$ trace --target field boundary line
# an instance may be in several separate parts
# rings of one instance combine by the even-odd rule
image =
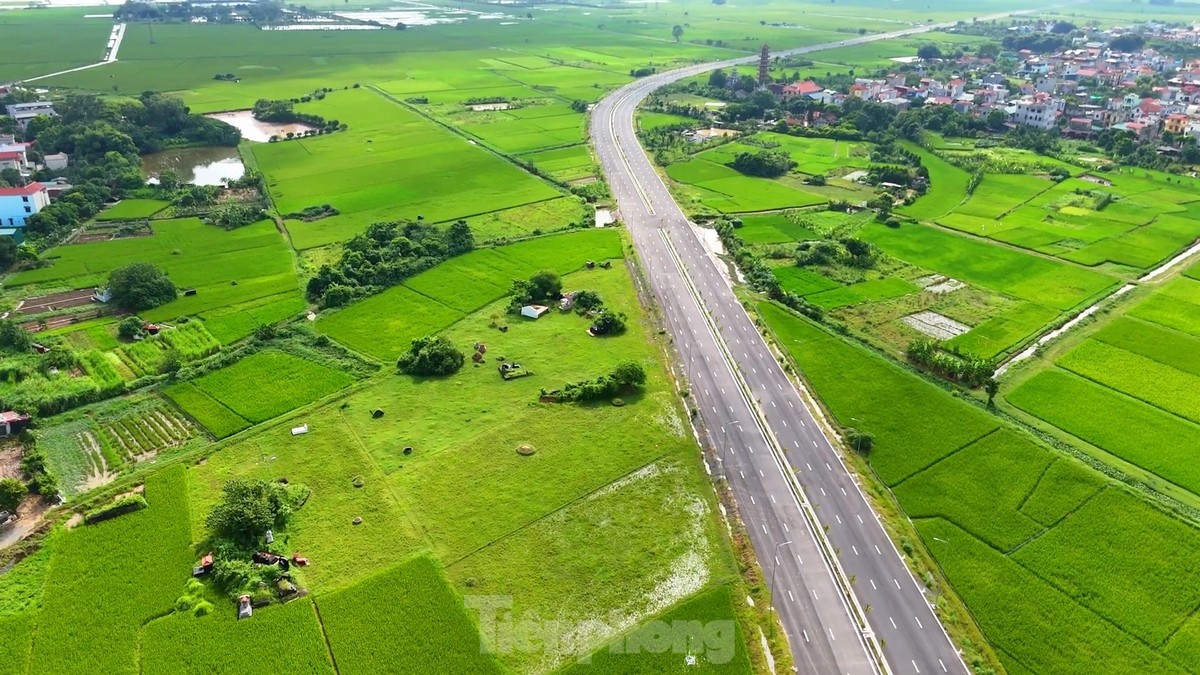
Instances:
[[[985,433],[951,450],[946,454],[904,476],[894,484],[888,484],[889,489],[894,490],[909,480],[924,472],[933,468],[939,464],[962,452],[971,446],[999,431],[1004,426],[998,423],[997,426],[991,429]]]
[[[1083,508],[1102,492],[1110,487],[1110,486],[1103,483],[1085,498],[1075,507],[1049,525],[1045,525],[1042,532],[1032,535],[1005,554],[1006,556],[1015,554],[1027,545],[1039,539],[1068,518],[1074,513]]]
[[[327,652],[329,656],[334,673],[340,674],[340,670],[337,664],[330,640],[319,607],[317,596],[314,595],[312,603],[313,610],[316,616]]]
[[[1017,512],[1022,512],[1025,505],[1032,496],[1038,489],[1053,465],[1058,461],[1058,458],[1052,457],[1037,479],[1021,500],[1017,507]]]
[[[628,477],[668,456],[667,452],[655,456],[652,460],[634,468],[630,471],[555,508],[481,545],[446,563],[443,568],[448,569],[471,556],[495,545],[503,540],[532,526],[590,497],[601,490],[616,482]]]
[[[364,87],[374,92],[385,99],[411,112],[421,118],[441,128],[450,134],[469,141],[475,146],[491,154],[516,167],[525,173],[551,186],[561,194],[566,190],[562,185],[546,176],[533,173],[520,163],[514,160],[515,156],[507,154],[492,146],[481,138],[476,138],[460,129],[429,115],[421,110],[373,84],[368,84]]]

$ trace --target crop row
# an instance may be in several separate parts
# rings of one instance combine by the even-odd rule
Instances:
[[[111,447],[118,448],[122,457],[126,460],[131,461],[146,453],[155,452],[178,445],[194,436],[194,430],[187,420],[173,411],[166,408],[147,410],[135,416],[126,416],[109,423],[102,428],[107,441]]]
[[[164,388],[163,393],[188,415],[206,429],[216,438],[224,438],[249,427],[249,422],[189,382],[180,382]]]

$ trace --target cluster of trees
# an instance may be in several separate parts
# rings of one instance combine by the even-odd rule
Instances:
[[[824,315],[819,308],[806,302],[803,298],[782,288],[770,265],[752,251],[736,233],[736,228],[740,226],[740,221],[722,219],[715,222],[715,228],[727,253],[731,256],[750,288],[786,305],[819,322]]]
[[[206,223],[230,230],[257,222],[267,217],[260,203],[233,202],[210,209],[203,219]]]
[[[615,335],[622,333],[626,330],[626,316],[622,313],[616,312],[607,308],[602,308],[595,316],[592,323],[589,328],[589,332],[594,336]]]
[[[609,373],[596,378],[567,384],[558,394],[559,400],[569,402],[580,402],[610,399],[628,391],[642,387],[646,381],[646,374],[642,365],[634,361],[627,361],[619,364]]]
[[[210,532],[214,561],[212,576],[217,587],[232,597],[255,592],[261,587],[272,588],[284,572],[277,566],[255,564],[251,558],[256,551],[269,549],[274,545],[261,543],[267,529],[276,532],[285,530],[295,510],[301,507],[309,493],[306,487],[259,479],[233,479],[224,484],[220,500],[207,515],[205,523]]]
[[[24,480],[16,478],[6,478],[0,481],[0,510],[15,513],[27,494],[39,495],[48,500],[54,498],[59,492],[58,480],[48,471],[44,452],[36,447],[36,441],[33,434],[27,433],[22,436],[22,456],[20,467]]]
[[[1097,133],[1091,143],[1105,152],[1117,162],[1143,168],[1168,171],[1180,170],[1184,167],[1200,164],[1200,149],[1195,138],[1163,134],[1163,144],[1178,147],[1179,152],[1174,155],[1159,152],[1153,144],[1141,143],[1137,142],[1132,132],[1110,128]]]
[[[447,337],[429,335],[412,340],[409,351],[398,358],[397,367],[400,372],[418,376],[446,376],[458,371],[465,364],[465,355]]]
[[[529,279],[515,279],[510,289],[510,301],[507,307],[508,314],[519,314],[522,307],[532,304],[548,304],[556,301],[561,297],[562,289],[561,279],[557,273],[551,270],[541,270],[532,275]]]
[[[905,352],[909,361],[940,376],[963,384],[972,388],[989,385],[996,366],[994,360],[981,358],[971,354],[958,353],[957,349],[950,351],[945,351],[943,343],[936,340],[923,338],[912,341]]]
[[[870,243],[854,237],[844,237],[837,241],[825,240],[814,242],[801,242],[796,248],[795,261],[798,266],[812,266],[819,267],[840,264],[859,269],[869,269],[876,265],[881,255],[877,247]]]
[[[114,18],[128,22],[187,22],[194,18],[203,18],[210,22],[219,23],[233,23],[245,20],[244,17],[257,24],[267,24],[276,23],[287,20],[283,4],[272,0],[231,4],[214,3],[210,4],[194,4],[190,2],[172,3],[143,2],[136,0],[128,0],[114,12]]]
[[[174,284],[169,280],[164,272],[150,263],[134,263],[110,272],[107,287],[112,296],[112,301],[116,306],[135,311],[146,310],[169,302],[177,298],[177,291]]]
[[[315,128],[317,133],[330,133],[341,130],[345,130],[348,126],[335,119],[327,120],[319,115],[298,112],[294,108],[295,103],[306,102],[315,98],[323,98],[327,90],[323,89],[300,98],[288,100],[258,99],[252,109],[252,115],[256,120],[282,124],[291,124],[295,123],[304,124]],[[294,134],[289,133],[288,138],[292,138]]]
[[[384,222],[371,224],[365,231],[344,243],[339,261],[332,265],[323,265],[307,285],[308,298],[324,307],[337,307],[394,285],[447,259],[470,251],[475,245],[473,233],[465,221],[461,220],[444,229],[419,221]]]
[[[742,173],[747,175],[772,178],[785,175],[798,165],[787,152],[776,150],[764,150],[755,152],[742,152],[737,154],[729,166]]]

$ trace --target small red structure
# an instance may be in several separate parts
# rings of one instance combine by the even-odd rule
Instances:
[[[293,553],[292,558],[293,563],[301,567],[307,566],[309,563],[309,559],[301,556],[297,553]]]
[[[0,412],[0,436],[7,436],[16,434],[23,430],[31,424],[31,417],[28,415],[9,410],[9,411]]]
[[[155,335],[159,333],[161,329],[159,325],[151,323],[144,323],[141,328],[146,332],[151,335]]]

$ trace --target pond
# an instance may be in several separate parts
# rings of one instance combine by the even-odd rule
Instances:
[[[222,121],[238,129],[244,139],[257,142],[268,142],[273,135],[284,139],[288,133],[299,134],[315,129],[308,125],[297,123],[285,124],[266,122],[255,119],[251,110],[238,110],[205,115],[210,118]]]
[[[176,172],[182,181],[199,185],[221,185],[223,179],[239,179],[245,174],[245,169],[236,147],[198,147],[192,148],[174,149],[142,156],[144,173],[149,177],[157,176],[162,171],[171,170]]]

